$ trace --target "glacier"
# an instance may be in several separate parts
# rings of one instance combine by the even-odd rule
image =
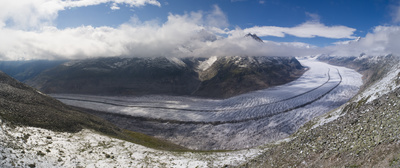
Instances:
[[[340,106],[356,95],[362,83],[361,75],[355,71],[347,68],[335,66],[320,62],[310,58],[299,59],[300,63],[309,68],[300,78],[287,84],[248,93],[226,99],[207,99],[184,96],[173,96],[157,95],[121,97],[66,94],[54,94],[50,95],[65,103],[74,106],[99,111],[98,115],[110,121],[123,128],[144,133],[171,141],[192,149],[210,150],[227,149],[238,149],[249,148],[276,141],[287,137],[308,121]]]

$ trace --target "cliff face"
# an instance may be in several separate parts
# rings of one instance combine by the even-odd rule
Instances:
[[[221,98],[225,98],[243,93],[289,82],[300,76],[304,71],[304,67],[294,58],[272,57],[213,57],[212,60],[201,58],[105,58],[78,61],[66,63],[44,72],[27,82],[30,85],[46,93],[61,93],[84,94],[107,95],[146,95],[153,94],[176,95],[188,95],[204,97]]]

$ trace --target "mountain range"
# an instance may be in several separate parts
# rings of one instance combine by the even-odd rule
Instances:
[[[306,70],[294,57],[261,57],[239,56],[227,56],[225,57],[195,58],[170,58],[166,57],[146,58],[122,58],[118,57],[110,58],[101,58],[67,62],[43,71],[37,75],[24,81],[29,85],[34,87],[45,93],[91,94],[96,95],[148,95],[152,94],[167,95],[180,95],[195,96],[215,98],[225,98],[240,94],[286,83],[296,79]]]

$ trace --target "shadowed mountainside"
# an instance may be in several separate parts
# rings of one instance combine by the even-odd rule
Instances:
[[[161,57],[157,58],[102,58],[68,62],[56,67],[43,72],[27,83],[45,93],[59,93],[82,94],[105,95],[147,95],[151,94],[172,95],[186,95],[216,98],[225,98],[244,93],[286,83],[298,78],[306,70],[295,58],[281,57],[242,57],[236,56],[234,57],[202,58],[165,58]],[[205,62],[210,64],[205,66]]]

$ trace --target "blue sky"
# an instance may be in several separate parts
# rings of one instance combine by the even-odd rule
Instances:
[[[381,54],[395,53],[400,54],[396,46],[400,35],[400,1],[396,0],[34,0],[5,0],[0,2],[0,37],[0,59],[52,59],[67,58],[74,59],[104,56],[185,56],[242,55],[288,56],[313,55],[324,53],[330,54],[355,55],[360,53]],[[255,33],[265,41],[263,47],[242,37],[248,33]],[[361,39],[354,42],[359,36]]]
[[[237,26],[243,29],[255,26],[264,26],[293,27],[308,21],[318,19],[320,23],[329,26],[341,25],[356,29],[353,36],[365,36],[367,32],[371,32],[376,25],[392,24],[391,11],[391,6],[395,5],[395,1],[381,0],[307,0],[302,1],[296,0],[265,0],[263,1],[253,0],[163,0],[159,1],[161,6],[152,5],[148,5],[140,7],[131,7],[128,5],[119,5],[119,10],[111,10],[112,3],[107,3],[99,5],[79,8],[74,8],[60,12],[56,22],[58,28],[76,27],[81,25],[104,26],[109,26],[116,27],[128,21],[132,16],[136,16],[143,21],[156,20],[160,22],[166,22],[169,13],[182,15],[182,14],[194,11],[210,11],[215,4],[226,14],[229,24],[228,29],[235,29]],[[318,37],[312,38],[301,38],[287,34],[284,38],[280,37],[268,36],[262,37],[262,39],[283,42],[288,42],[293,41],[309,43],[313,45],[322,46],[330,45],[339,39],[323,38]]]

